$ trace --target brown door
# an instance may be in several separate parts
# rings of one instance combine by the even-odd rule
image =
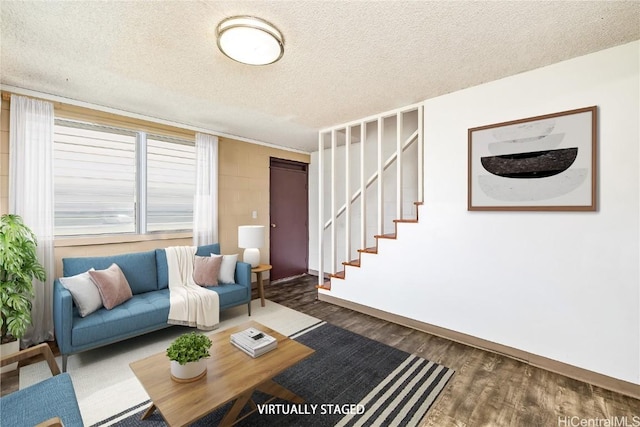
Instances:
[[[270,281],[300,275],[308,272],[308,164],[281,159],[271,158],[270,168],[270,261],[272,268],[270,275]]]

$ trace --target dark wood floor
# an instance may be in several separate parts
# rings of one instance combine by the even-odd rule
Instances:
[[[270,300],[389,345],[454,369],[456,373],[423,421],[422,427],[530,426],[560,426],[599,425],[640,426],[640,401],[530,366],[515,360],[464,345],[317,300],[317,277],[306,276],[265,285],[265,296]],[[16,372],[0,377],[2,394],[17,389],[19,380]],[[626,424],[619,423],[626,417]],[[254,298],[259,297],[254,289]]]
[[[626,420],[628,426],[640,426],[640,401],[528,365],[512,359],[451,341],[317,300],[315,287],[318,277],[308,276],[296,279],[265,285],[265,297],[273,301],[394,347],[454,369],[456,373],[423,421],[423,426],[445,427],[526,426],[623,425],[612,419]]]

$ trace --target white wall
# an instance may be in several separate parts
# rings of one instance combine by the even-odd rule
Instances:
[[[420,224],[401,224],[398,241],[382,241],[379,255],[366,255],[361,269],[349,268],[346,281],[333,281],[331,295],[519,349],[640,385],[640,82],[639,61],[640,42],[635,42],[425,101],[425,203],[420,212]],[[467,128],[573,109],[598,105],[598,212],[467,212]]]

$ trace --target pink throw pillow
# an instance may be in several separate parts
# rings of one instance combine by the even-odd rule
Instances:
[[[132,298],[132,292],[129,284],[121,269],[117,264],[113,263],[110,267],[104,270],[93,270],[89,271],[91,278],[97,286],[105,308],[109,310]]]
[[[222,261],[222,257],[209,257],[195,256],[193,278],[195,283],[201,286],[209,287],[210,286],[218,286],[218,276]]]

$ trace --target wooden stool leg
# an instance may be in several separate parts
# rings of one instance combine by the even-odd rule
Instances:
[[[259,292],[261,300],[261,307],[265,307],[264,287],[263,286],[262,272],[258,272],[257,274],[256,272],[257,277]]]

